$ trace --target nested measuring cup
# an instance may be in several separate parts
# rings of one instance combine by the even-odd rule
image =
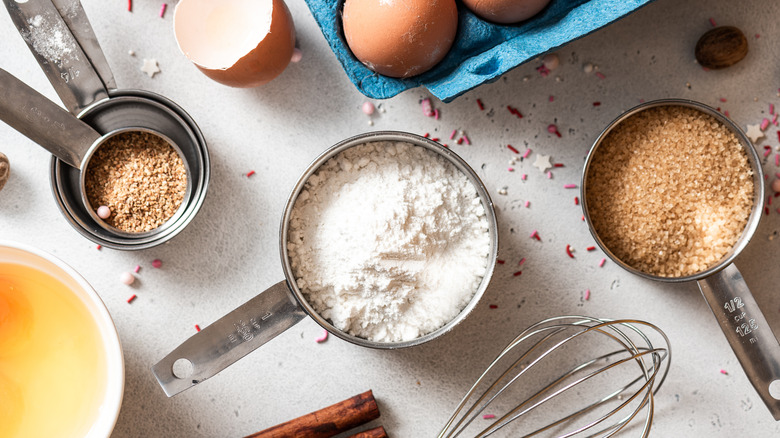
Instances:
[[[78,0],[3,0],[14,23],[68,111],[64,110],[6,72],[0,69],[0,118],[53,153],[50,178],[52,190],[61,212],[79,233],[98,244],[115,249],[144,249],[166,242],[181,231],[192,220],[204,201],[209,178],[209,159],[205,140],[196,124],[184,110],[165,97],[143,90],[117,90],[110,68]],[[113,136],[126,131],[148,132],[162,138],[173,147],[183,162],[187,173],[187,186],[181,206],[177,212],[162,225],[148,232],[128,233],[107,225],[97,217],[84,192],[84,171],[90,158],[99,147]]]
[[[780,420],[780,346],[738,269],[732,262],[748,244],[757,229],[762,212],[764,193],[764,179],[760,160],[753,146],[741,129],[716,110],[695,101],[676,99],[664,99],[644,103],[627,111],[608,125],[596,140],[587,157],[582,177],[581,194],[583,212],[591,233],[602,250],[619,266],[637,275],[652,280],[673,283],[696,281],[703,295],[751,383],[776,420]],[[589,181],[589,169],[605,138],[624,121],[642,111],[663,106],[677,106],[693,109],[713,117],[734,133],[745,152],[752,172],[753,192],[752,197],[753,205],[745,227],[738,240],[720,261],[706,269],[691,275],[676,277],[663,277],[642,271],[631,266],[614,254],[601,238],[595,228],[590,213],[587,192]]]
[[[267,289],[191,337],[151,368],[166,394],[172,396],[189,388],[218,373],[228,366],[289,328],[308,315],[331,334],[359,346],[381,349],[396,349],[420,345],[446,333],[463,320],[476,306],[488,285],[495,266],[498,247],[497,225],[493,205],[487,190],[475,172],[462,159],[449,149],[421,136],[403,132],[383,131],[363,134],[345,140],[331,147],[313,161],[297,182],[289,197],[281,219],[280,236],[280,253],[285,279]],[[308,179],[327,161],[347,149],[367,143],[383,141],[404,142],[427,149],[444,158],[467,177],[474,186],[486,214],[490,244],[486,270],[478,288],[469,302],[456,317],[438,329],[415,339],[401,342],[377,342],[355,336],[338,329],[316,312],[306,299],[296,282],[288,254],[288,240],[289,224],[293,208]]]

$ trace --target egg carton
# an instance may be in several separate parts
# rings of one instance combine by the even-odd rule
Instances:
[[[458,2],[459,23],[455,42],[446,57],[432,69],[420,75],[405,79],[392,78],[373,72],[356,59],[348,47],[342,30],[341,15],[343,0],[305,0],[326,39],[351,81],[362,94],[375,99],[384,99],[392,97],[408,89],[423,86],[442,101],[448,102],[467,91],[485,83],[493,82],[508,71],[543,54],[597,30],[655,0],[554,0],[541,12],[533,18],[515,25],[500,25],[487,22],[479,18]]]

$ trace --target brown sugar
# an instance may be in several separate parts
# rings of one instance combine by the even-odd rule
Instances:
[[[90,207],[95,211],[101,206],[108,206],[111,211],[110,216],[104,220],[107,224],[122,231],[133,233],[150,231],[160,226],[172,217],[182,204],[187,186],[187,177],[186,170],[181,158],[173,147],[161,137],[144,131],[130,131],[115,135],[99,146],[88,165],[85,178],[85,188]]]
[[[713,117],[695,109],[676,106],[652,107],[633,115],[622,122],[606,136],[593,158],[586,176],[586,196],[588,212],[595,230],[607,248],[618,258],[630,266],[646,273],[664,277],[680,277],[692,275],[707,269],[722,259],[737,242],[747,223],[753,204],[753,173],[745,151],[733,132]]]

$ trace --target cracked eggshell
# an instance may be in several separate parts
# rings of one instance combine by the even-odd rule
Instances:
[[[488,21],[501,24],[511,24],[526,20],[537,14],[546,7],[550,0],[463,0],[464,5],[479,17]]]
[[[348,45],[355,57],[372,70],[382,75],[399,78],[405,78],[423,73],[441,61],[452,46],[457,31],[458,15],[455,0],[345,0],[342,16],[343,31]]]
[[[267,83],[282,73],[291,60],[295,43],[295,29],[290,11],[282,0],[182,0],[177,4],[174,14],[174,32],[180,51],[210,78],[220,83],[234,87],[254,87]]]

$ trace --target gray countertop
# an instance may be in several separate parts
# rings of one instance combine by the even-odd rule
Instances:
[[[209,192],[203,208],[187,229],[167,244],[137,253],[100,249],[73,230],[58,210],[49,189],[49,154],[6,125],[0,122],[0,150],[11,159],[12,177],[0,194],[0,237],[47,250],[75,268],[95,287],[113,316],[123,345],[126,368],[125,398],[113,437],[189,436],[230,437],[245,436],[372,388],[383,416],[377,421],[394,437],[435,436],[471,383],[508,341],[530,324],[553,315],[580,314],[608,318],[637,318],[655,323],[669,335],[674,353],[668,378],[656,398],[653,436],[776,437],[780,429],[751,387],[695,284],[664,284],[642,279],[609,262],[599,268],[602,253],[585,251],[593,242],[574,199],[578,191],[564,189],[564,184],[579,184],[583,159],[596,136],[614,117],[643,100],[671,97],[691,98],[724,110],[743,128],[768,116],[770,102],[780,106],[780,25],[780,3],[755,0],[736,2],[725,0],[657,1],[622,20],[558,50],[562,65],[546,78],[537,73],[538,60],[522,65],[493,83],[476,88],[446,105],[434,100],[440,120],[424,117],[419,104],[427,92],[415,88],[383,102],[371,125],[360,107],[367,99],[355,90],[332,54],[303,0],[289,0],[304,58],[271,83],[256,89],[232,89],[210,81],[180,54],[172,34],[172,4],[163,19],[158,16],[161,2],[136,2],[130,14],[125,3],[87,0],[83,3],[120,87],[147,89],[169,97],[188,111],[206,135],[212,162]],[[368,130],[400,130],[448,139],[452,129],[463,129],[473,144],[451,145],[481,176],[497,207],[502,260],[484,297],[474,312],[451,332],[419,347],[392,351],[368,350],[331,336],[324,344],[315,342],[323,330],[308,318],[213,378],[173,398],[165,397],[149,368],[193,333],[283,278],[279,254],[279,221],[290,190],[311,160],[335,142]],[[777,264],[779,204],[770,207],[753,240],[736,262],[775,333],[780,333],[780,269]],[[699,36],[711,27],[710,20],[740,27],[748,37],[751,52],[740,64],[721,71],[705,71],[693,61],[693,48]],[[55,101],[57,97],[5,12],[0,14],[1,66]],[[525,160],[508,169],[512,153],[506,145],[551,156],[553,162],[565,164],[549,179]],[[774,180],[778,127],[770,126],[757,148],[774,148],[763,169]],[[156,58],[162,71],[151,79],[140,70],[144,58]],[[140,264],[135,285],[124,286],[118,276]],[[586,61],[597,65],[604,78],[582,72]],[[525,115],[520,120],[505,109],[510,104]],[[546,131],[555,122],[563,135],[559,138]],[[526,257],[521,276],[514,276],[516,263]],[[156,257],[164,262],[160,270],[150,267]],[[567,244],[575,249],[575,260],[565,254]],[[535,228],[542,241],[528,237]],[[480,112],[476,98],[487,107]]]

